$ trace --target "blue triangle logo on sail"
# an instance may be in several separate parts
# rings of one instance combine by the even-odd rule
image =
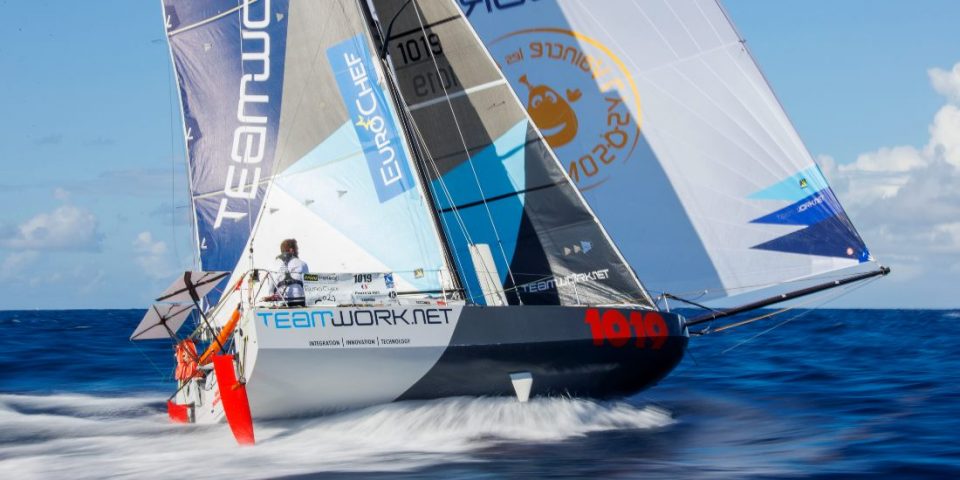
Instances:
[[[813,166],[753,194],[747,197],[753,199],[793,201],[790,205],[753,220],[749,223],[780,225],[794,225],[807,227],[757,245],[750,248],[800,254],[846,258],[864,262],[869,260],[870,255],[864,243],[843,210],[838,200],[818,167]]]
[[[814,225],[822,221],[842,214],[838,201],[830,188],[828,188],[803,198],[788,206],[769,214],[751,221],[751,223],[788,225],[798,225],[809,226]]]
[[[783,180],[773,185],[758,191],[748,196],[749,199],[762,200],[777,200],[798,201],[819,191],[829,189],[829,185],[818,166],[814,165]]]
[[[849,221],[844,217],[835,216],[822,221],[816,224],[752,247],[756,249],[810,255],[845,258],[858,261],[862,263],[870,260],[870,254],[859,235],[852,234]]]

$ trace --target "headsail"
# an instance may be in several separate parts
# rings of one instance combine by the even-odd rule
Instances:
[[[432,191],[468,297],[479,303],[500,303],[489,298],[492,275],[501,285],[510,304],[590,304],[613,303],[650,304],[649,297],[566,175],[455,3],[451,1],[410,1],[373,0],[402,96],[412,118],[415,133],[426,154],[425,168],[432,182]]]
[[[298,238],[302,257],[314,272],[394,272],[398,291],[438,290],[442,287],[441,272],[446,270],[438,235],[421,188],[412,170],[411,157],[385,90],[357,0],[279,0],[200,2],[185,0],[163,0],[169,40],[180,87],[189,157],[191,193],[195,209],[202,269],[241,272],[253,267],[271,269],[282,238]]]
[[[660,0],[622,1],[549,0],[506,2],[459,0],[460,5],[519,96],[528,100],[527,108],[635,271],[653,289],[681,294],[706,290],[711,298],[733,295],[854,266],[871,260],[870,254],[719,4],[714,0]]]

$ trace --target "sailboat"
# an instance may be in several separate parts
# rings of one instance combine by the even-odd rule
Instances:
[[[711,324],[729,315],[880,275],[886,269],[847,270],[875,264],[821,173],[802,146],[719,5],[711,1],[590,2],[567,0],[528,2],[425,0],[225,0],[205,2],[163,0],[164,17],[183,113],[198,270],[184,273],[160,296],[133,333],[131,339],[173,339],[177,351],[176,390],[166,403],[172,421],[196,423],[227,422],[239,443],[254,443],[254,420],[319,414],[398,400],[470,395],[613,397],[629,395],[659,382],[681,361],[694,325]],[[276,247],[286,238],[297,238],[312,272],[302,276],[306,306],[289,308],[277,300]],[[770,288],[787,289],[687,318],[670,311],[668,300],[695,304]],[[654,27],[641,44],[625,18],[647,18]],[[654,278],[662,292],[654,298],[639,278]],[[715,69],[716,82],[694,76],[697,68]],[[706,36],[682,47],[683,32]]]

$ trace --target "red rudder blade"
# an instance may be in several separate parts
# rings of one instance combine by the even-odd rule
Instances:
[[[252,418],[245,386],[237,381],[235,372],[233,355],[213,355],[213,361],[221,400],[228,423],[237,442],[241,445],[253,445],[255,441]]]

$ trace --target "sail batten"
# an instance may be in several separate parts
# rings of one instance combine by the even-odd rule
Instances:
[[[566,184],[566,181],[559,181],[555,183],[531,187],[495,196],[483,198],[479,200],[453,206],[444,207],[439,210],[442,213],[447,213],[483,205],[488,202],[494,202],[499,200],[508,199],[515,196],[523,195],[523,194],[554,187],[558,187]]]
[[[179,27],[176,29],[167,32],[167,36],[171,37],[204,25],[237,12],[244,8],[243,4],[237,6],[226,10],[210,17],[191,24]],[[247,4],[253,3],[260,0],[243,0],[243,3]]]

